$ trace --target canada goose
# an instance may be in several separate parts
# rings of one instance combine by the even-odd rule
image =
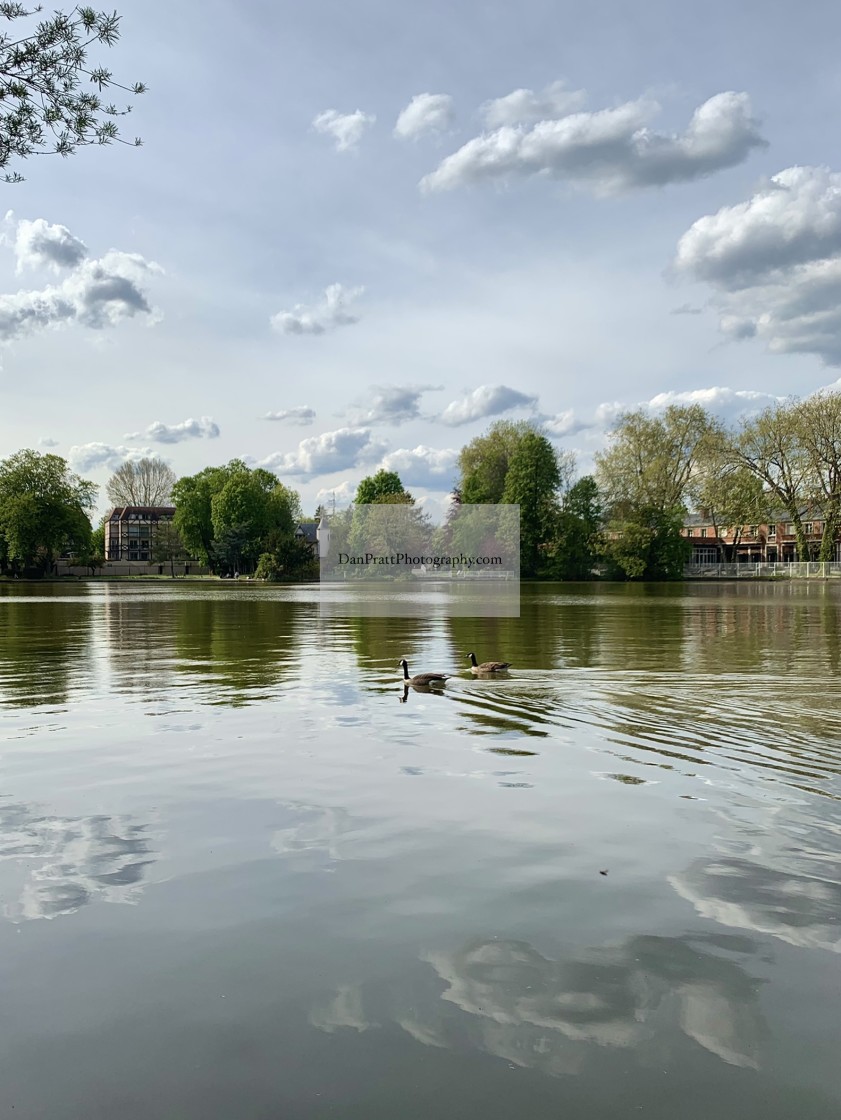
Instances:
[[[406,659],[401,659],[398,666],[403,668],[403,681],[414,687],[426,687],[443,686],[448,678],[448,675],[440,673],[422,673],[410,677]]]
[[[471,668],[474,673],[492,673],[503,672],[510,668],[510,663],[497,661],[490,661],[479,664],[474,653],[470,651],[467,655],[471,663]]]

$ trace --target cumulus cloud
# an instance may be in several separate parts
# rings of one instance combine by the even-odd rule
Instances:
[[[822,167],[791,167],[770,178],[750,199],[698,219],[679,241],[675,262],[676,273],[710,284],[715,290],[722,334],[734,340],[758,337],[773,352],[816,353],[827,365],[841,365],[841,174]]]
[[[423,93],[414,97],[399,115],[394,130],[395,137],[402,139],[415,139],[425,133],[445,131],[453,126],[455,116],[453,100],[451,95]]]
[[[126,461],[137,461],[144,458],[154,457],[156,453],[152,448],[141,448],[126,446],[114,446],[99,442],[92,442],[87,444],[71,446],[69,453],[69,461],[74,470],[85,472],[101,468],[115,470]]]
[[[157,420],[150,424],[145,433],[147,437],[157,443],[172,444],[190,439],[217,438],[220,434],[219,426],[209,416],[203,416],[199,419],[189,418],[182,422],[174,425],[169,425]]]
[[[40,289],[0,295],[0,340],[9,341],[41,330],[76,323],[98,331],[115,325],[125,319],[140,315],[155,317],[140,284],[151,274],[162,272],[158,266],[138,255],[111,250],[99,259],[84,261],[60,283]]]
[[[458,426],[516,409],[533,409],[537,406],[538,396],[528,395],[503,385],[488,386],[484,384],[465,397],[450,403],[437,419],[449,426]]]
[[[284,421],[297,426],[307,426],[313,423],[316,417],[316,411],[309,407],[303,406],[277,411],[270,411],[263,415],[263,419],[273,421]]]
[[[384,470],[397,472],[406,487],[420,487],[432,490],[450,490],[455,482],[458,451],[453,449],[437,449],[419,445],[412,449],[398,449],[385,455],[381,461],[380,466]]]
[[[697,315],[702,314],[703,309],[694,307],[687,303],[681,305],[672,309],[670,314],[675,315]]]
[[[595,409],[592,424],[581,424],[582,428],[592,428],[606,431],[613,427],[623,413],[642,409],[651,412],[661,411],[672,405],[683,406],[700,405],[713,415],[729,422],[753,415],[785,399],[763,391],[734,389],[723,385],[696,389],[663,391],[648,400],[625,403],[615,401],[602,403]]]
[[[381,449],[373,440],[370,430],[363,428],[342,428],[302,440],[296,451],[284,453],[279,452],[266,457],[259,465],[280,473],[308,477],[353,469],[360,462],[380,453]]]
[[[569,436],[593,426],[577,418],[573,410],[567,410],[553,415],[539,416],[539,421],[549,436],[556,438]]]
[[[746,93],[725,92],[714,96],[696,109],[685,131],[679,134],[656,133],[647,124],[660,107],[646,98],[628,102],[612,109],[575,113],[556,120],[541,120],[531,126],[504,126],[469,141],[420,182],[424,191],[446,190],[489,181],[542,174],[587,187],[601,195],[694,180],[743,161],[754,147],[765,146]]]
[[[348,480],[344,480],[335,487],[319,489],[316,494],[316,505],[323,505],[328,508],[328,512],[332,512],[334,499],[336,510],[345,508],[353,502],[357,486]]]
[[[367,407],[358,409],[354,414],[354,423],[358,425],[388,424],[397,425],[420,417],[420,399],[425,392],[439,390],[441,386],[424,385],[420,386],[372,386],[373,397]]]
[[[354,113],[343,114],[334,109],[330,109],[322,112],[315,117],[312,123],[315,130],[332,138],[338,151],[345,151],[354,148],[358,143],[366,130],[375,123],[376,117],[372,114],[368,114],[358,109]]]
[[[360,318],[348,308],[364,293],[364,288],[360,287],[348,289],[337,283],[327,287],[322,300],[318,304],[311,306],[298,304],[290,311],[282,311],[272,316],[271,323],[274,328],[284,334],[304,334],[321,335],[336,327],[356,324]]]
[[[710,412],[723,418],[732,418],[760,412],[766,407],[778,403],[784,399],[765,392],[753,390],[737,390],[727,387],[717,387],[680,391],[668,391],[656,395],[647,402],[647,407],[653,410],[664,409],[671,405],[685,406],[699,404]]]
[[[38,441],[39,445],[44,447],[51,448],[58,446],[59,441],[53,439],[48,437],[40,437]]]
[[[88,251],[86,244],[72,234],[65,225],[51,224],[41,217],[34,220],[22,219],[15,224],[13,237],[3,237],[4,244],[11,244],[17,260],[16,271],[20,273],[26,269],[48,268],[57,273],[63,270],[75,268],[87,257]],[[13,224],[13,214],[10,210],[6,215],[6,225]]]
[[[481,112],[485,125],[491,129],[522,124],[530,124],[543,120],[558,119],[580,109],[586,101],[585,91],[567,89],[563,81],[555,81],[540,92],[522,88],[502,97],[486,102],[482,107]]]

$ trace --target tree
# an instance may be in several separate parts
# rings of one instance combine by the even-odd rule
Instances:
[[[233,460],[223,467],[207,468],[196,475],[179,479],[172,489],[176,508],[174,522],[188,551],[216,571],[251,571],[263,552],[272,552],[292,538],[295,523],[302,516],[298,493],[282,485],[275,475],[264,469],[249,469],[242,460]]]
[[[833,559],[836,536],[841,525],[841,393],[823,390],[796,405],[793,410],[797,436],[808,464],[809,486],[814,501],[821,505],[823,518],[823,530],[818,559],[826,563]]]
[[[88,514],[95,504],[97,486],[70,471],[65,459],[53,454],[40,454],[27,448],[0,462],[0,562],[4,574],[9,571],[30,570],[42,575],[51,570],[58,555],[66,549],[80,555],[89,548],[92,530]]]
[[[691,543],[681,533],[683,522],[683,508],[677,507],[665,511],[655,507],[637,507],[629,517],[609,523],[604,538],[603,553],[613,577],[640,580],[659,580],[680,579],[691,552]]]
[[[652,416],[642,409],[621,414],[609,435],[610,445],[606,451],[595,455],[599,487],[610,509],[654,508],[663,512],[676,509],[684,504],[700,457],[718,426],[700,405],[687,406],[669,406],[661,416]]]
[[[71,565],[85,567],[89,570],[91,576],[95,576],[97,569],[101,569],[105,562],[105,527],[101,525],[93,531],[89,538],[78,541],[71,552],[70,561]]]
[[[459,475],[457,489],[464,504],[498,504],[502,502],[509,466],[519,444],[526,435],[538,433],[538,427],[529,421],[498,421],[491,425],[487,433],[474,439],[461,450],[458,461]]]
[[[142,82],[127,87],[114,80],[109,69],[88,64],[88,51],[95,45],[110,47],[118,41],[120,17],[80,5],[68,13],[56,12],[22,36],[17,30],[0,34],[0,167],[6,182],[20,182],[24,178],[16,171],[8,171],[11,161],[49,153],[67,157],[83,146],[117,143],[141,145],[139,137],[129,143],[121,138],[116,120],[132,111],[130,104],[123,109],[102,100],[102,93],[115,89],[136,95],[146,92]],[[10,23],[31,18],[43,10],[40,5],[30,10],[19,3],[0,2],[0,18]]]
[[[160,458],[144,458],[136,462],[130,461],[123,463],[111,477],[106,485],[106,491],[109,502],[112,506],[166,506],[170,504],[172,496],[172,488],[177,479],[173,470]]]
[[[151,543],[151,562],[161,565],[169,563],[171,578],[175,577],[174,565],[176,561],[186,560],[187,554],[182,538],[173,522],[166,520],[160,520],[155,527]]]
[[[781,402],[767,408],[757,417],[744,421],[739,430],[726,446],[731,460],[745,467],[758,479],[766,491],[774,496],[786,512],[794,527],[799,561],[809,561],[809,551],[802,520],[802,509],[813,495],[810,479],[811,462],[800,438],[802,427],[799,423],[793,402]]]
[[[760,479],[728,451],[726,441],[722,443],[720,432],[704,446],[700,456],[698,468],[690,482],[689,494],[695,506],[703,516],[711,522],[716,539],[720,563],[732,561],[746,527],[764,521],[768,513],[768,501]],[[731,536],[730,546],[726,545],[723,539],[729,529]]]
[[[558,511],[558,492],[562,482],[557,453],[547,438],[532,430],[524,433],[510,459],[502,495],[502,504],[520,506],[520,573],[527,576],[537,576],[542,560],[542,548],[551,537],[554,520]]]
[[[551,560],[550,571],[555,578],[566,580],[584,580],[592,578],[594,568],[601,550],[600,532],[602,521],[601,500],[595,478],[586,475],[573,485],[563,497],[556,523],[555,535],[550,547]]]
[[[397,499],[409,504],[413,504],[414,500],[404,487],[397,472],[380,469],[372,476],[368,476],[361,481],[357,489],[354,500],[356,505],[378,504],[384,501]]]
[[[248,470],[243,460],[233,460],[223,467],[208,467],[195,475],[182,477],[172,486],[172,499],[176,508],[174,522],[190,554],[197,557],[203,564],[212,566],[212,552],[214,540],[214,531],[211,505],[213,496],[220,491],[235,472]]]

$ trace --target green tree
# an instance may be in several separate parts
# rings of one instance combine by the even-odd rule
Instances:
[[[120,17],[80,5],[68,13],[57,12],[25,32],[16,25],[42,12],[41,6],[30,9],[19,3],[0,2],[0,18],[17,26],[0,34],[0,166],[6,182],[22,182],[19,172],[8,170],[12,161],[49,153],[67,157],[81,147],[119,142],[140,146],[138,137],[129,143],[121,138],[116,120],[132,111],[130,104],[121,110],[101,96],[113,90],[139,95],[146,91],[142,82],[128,87],[115,81],[110,70],[89,64],[88,53],[95,45],[111,47],[118,41]]]
[[[234,473],[248,469],[242,460],[233,460],[223,467],[208,467],[192,476],[183,476],[172,488],[172,498],[175,508],[174,522],[188,551],[199,559],[201,563],[212,567],[212,556],[214,540],[214,530],[212,518],[212,500]]]
[[[357,489],[354,500],[356,505],[377,504],[387,500],[393,501],[398,500],[411,505],[415,499],[406,491],[397,472],[380,469],[372,476],[368,476],[361,481]]]
[[[824,390],[793,406],[793,417],[798,439],[808,464],[809,486],[812,500],[822,510],[823,530],[818,559],[824,562],[830,562],[834,556],[836,538],[841,527],[841,392]]]
[[[101,525],[93,531],[87,546],[75,562],[83,565],[89,569],[91,576],[95,575],[97,570],[102,568],[105,562],[105,527]]]
[[[809,561],[809,547],[804,531],[802,513],[804,507],[814,495],[812,464],[801,439],[802,426],[798,421],[798,411],[793,401],[777,403],[764,410],[759,416],[744,421],[739,429],[725,445],[732,461],[746,468],[757,478],[765,490],[775,498],[786,512],[794,527],[799,561]]]
[[[627,517],[610,521],[604,534],[603,552],[611,577],[635,580],[674,580],[680,578],[691,554],[691,543],[681,534],[684,512],[683,507],[675,507],[665,511],[656,507],[636,507]]]
[[[559,492],[561,477],[557,453],[547,438],[534,431],[527,431],[523,435],[510,459],[502,495],[502,504],[520,506],[520,559],[521,575],[536,576],[543,565],[543,551],[552,534],[559,507]]]
[[[475,438],[461,450],[458,461],[459,477],[457,487],[462,503],[484,505],[501,503],[511,461],[522,439],[528,434],[539,434],[538,426],[528,421],[496,421],[484,435]]]
[[[738,546],[748,526],[755,525],[765,520],[768,514],[767,497],[759,479],[745,467],[737,462],[729,461],[714,448],[705,456],[689,490],[695,507],[711,524],[718,543],[719,559],[722,563],[734,560]],[[723,539],[729,533],[732,538],[727,545]]]
[[[602,519],[601,499],[596,481],[592,476],[585,476],[577,481],[564,495],[557,517],[554,537],[550,550],[551,556],[550,571],[554,578],[566,580],[586,580],[593,578],[593,570],[601,554],[602,544],[600,534]]]
[[[189,553],[196,556],[215,571],[250,571],[262,553],[274,550],[290,538],[301,512],[299,494],[285,486],[270,472],[259,468],[251,470],[240,460],[233,460],[223,467],[207,468],[196,475],[180,478],[172,489],[176,509],[174,522]]]
[[[151,562],[161,565],[169,564],[171,577],[175,577],[175,562],[187,560],[187,552],[179,531],[173,522],[166,520],[161,520],[156,525],[152,536],[151,547]]]
[[[81,555],[89,549],[92,529],[88,514],[95,504],[97,486],[72,473],[64,459],[54,454],[42,455],[27,448],[0,462],[0,536],[3,542],[0,557],[3,572],[29,570],[42,575],[52,570],[56,557],[66,550]]]
[[[643,409],[622,413],[609,435],[609,447],[595,456],[597,481],[609,510],[657,509],[664,512],[678,508],[685,503],[698,462],[718,426],[701,406],[669,406],[661,416],[652,416]]]

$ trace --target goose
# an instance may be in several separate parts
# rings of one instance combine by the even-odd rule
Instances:
[[[435,672],[418,674],[410,677],[406,659],[401,659],[399,666],[403,671],[403,680],[409,685],[416,687],[424,687],[443,686],[450,675]]]
[[[503,672],[510,668],[510,663],[497,661],[490,661],[479,664],[474,653],[470,651],[467,655],[471,663],[471,670],[475,673],[492,673]]]

